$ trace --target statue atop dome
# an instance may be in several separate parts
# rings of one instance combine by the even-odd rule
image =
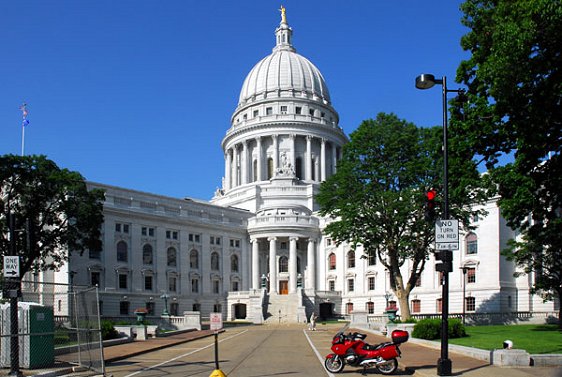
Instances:
[[[282,4],[280,9],[279,9],[281,12],[281,23],[285,23],[285,24],[287,23],[286,16],[286,9]]]

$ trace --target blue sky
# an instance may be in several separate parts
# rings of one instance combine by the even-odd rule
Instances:
[[[365,119],[374,118],[378,112],[391,112],[420,126],[441,125],[441,88],[423,91],[414,88],[414,79],[420,72],[447,76],[450,89],[455,87],[454,78],[458,64],[470,56],[460,48],[460,39],[468,30],[461,25],[460,0],[360,0],[284,1],[260,0],[249,1],[125,0],[4,1],[0,7],[0,153],[21,154],[21,103],[28,103],[30,123],[25,132],[25,154],[46,154],[60,166],[81,172],[88,180],[171,196],[210,199],[224,174],[224,159],[220,143],[230,125],[243,81],[255,63],[270,53],[275,43],[274,32],[280,21],[279,5],[286,6],[288,22],[293,29],[293,41],[298,53],[312,61],[324,75],[342,127],[348,135]]]

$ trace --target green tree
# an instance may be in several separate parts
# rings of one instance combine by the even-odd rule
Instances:
[[[391,288],[398,299],[402,318],[410,318],[409,295],[424,268],[434,240],[434,222],[425,219],[425,191],[433,187],[442,198],[443,161],[442,156],[442,127],[421,128],[400,119],[396,115],[380,113],[375,120],[364,121],[350,136],[350,142],[344,146],[342,157],[337,167],[337,172],[323,183],[316,198],[320,206],[320,214],[333,217],[325,230],[337,243],[349,243],[352,247],[363,246],[365,253],[375,256],[389,271]],[[479,177],[471,158],[459,158],[460,153],[452,153],[449,161],[460,175],[454,178],[450,192],[451,216],[468,224],[468,219],[472,211],[468,204],[478,190]],[[405,277],[401,268],[408,259],[410,269]],[[463,187],[455,187],[461,183]]]
[[[509,226],[521,232],[520,238],[511,242],[503,254],[523,268],[526,273],[534,273],[534,290],[562,298],[562,202],[562,159],[560,155],[562,144],[562,2],[558,0],[468,0],[462,6],[463,22],[470,30],[461,40],[462,47],[471,53],[470,59],[462,62],[457,71],[457,81],[465,83],[470,105],[464,107],[466,121],[459,125],[476,154],[480,155],[497,187],[501,197],[499,205]],[[507,163],[501,161],[504,156],[511,157]]]
[[[50,269],[58,269],[68,258],[70,252],[82,253],[86,250],[101,250],[100,228],[103,221],[103,190],[88,190],[84,179],[79,173],[60,168],[52,161],[43,156],[25,156],[5,155],[0,157],[0,252],[2,256],[11,254],[10,248],[8,216],[10,212],[15,214],[16,243],[17,253],[20,257],[20,269],[21,275],[29,271],[40,271]]]

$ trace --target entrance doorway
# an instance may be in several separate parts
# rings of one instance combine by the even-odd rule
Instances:
[[[288,293],[288,281],[286,280],[281,280],[283,281],[279,281],[279,294],[283,295],[287,295]]]
[[[333,317],[333,304],[331,303],[320,303],[319,308],[319,317],[325,320]]]
[[[244,304],[235,304],[234,307],[234,315],[235,319],[245,319],[246,317],[246,305]]]

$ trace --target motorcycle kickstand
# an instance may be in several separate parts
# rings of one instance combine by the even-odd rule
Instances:
[[[362,373],[363,376],[366,376],[367,374],[366,369],[367,371],[367,365],[364,365]]]

